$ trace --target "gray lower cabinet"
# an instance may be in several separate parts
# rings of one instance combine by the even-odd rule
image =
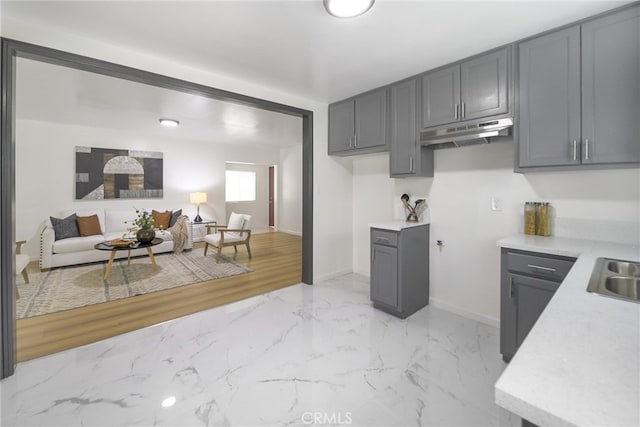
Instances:
[[[328,150],[330,155],[349,155],[384,151],[388,150],[387,108],[387,89],[383,88],[347,100],[329,105],[329,139]]]
[[[389,92],[390,103],[389,114],[389,126],[390,134],[389,149],[390,173],[391,177],[433,176],[433,151],[419,145],[417,137],[418,131],[416,123],[417,115],[417,103],[416,96],[418,83],[417,79],[411,79],[391,86]]]
[[[534,167],[554,167],[558,169],[573,169],[593,165],[636,164],[640,162],[640,62],[640,6],[636,6],[571,27],[520,43],[518,47],[519,59],[518,118],[517,129],[519,153],[518,166],[522,169]]]
[[[505,114],[509,112],[508,95],[508,66],[510,47],[507,46],[460,63],[455,65],[424,74],[421,78],[422,94],[422,110],[420,127],[424,128]]]
[[[371,297],[374,307],[399,317],[406,318],[428,304],[429,294],[429,224],[405,228],[399,231],[371,228]]]
[[[504,360],[509,362],[530,331],[575,262],[574,258],[552,256],[545,254],[507,249],[501,249],[501,282],[500,351]]]

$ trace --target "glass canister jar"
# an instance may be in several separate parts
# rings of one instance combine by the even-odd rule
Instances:
[[[536,214],[537,219],[536,234],[542,236],[550,236],[550,220],[549,222],[550,205],[548,202],[544,202],[537,205]]]
[[[536,235],[536,205],[532,202],[525,202],[524,213],[524,222],[525,234],[530,235]]]

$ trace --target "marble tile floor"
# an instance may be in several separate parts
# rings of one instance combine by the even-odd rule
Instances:
[[[430,306],[403,320],[373,309],[369,300],[368,278],[352,274],[314,285],[297,285],[78,348],[19,364],[14,376],[0,381],[1,426],[293,426],[316,425],[389,426],[519,426],[520,419],[494,405],[493,385],[505,366],[499,354],[499,333],[497,329]],[[165,408],[161,403],[172,396],[176,402]]]

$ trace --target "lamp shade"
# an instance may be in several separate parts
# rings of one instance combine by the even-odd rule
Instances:
[[[193,192],[195,193],[190,193],[190,203],[198,204],[207,202],[207,193],[203,192]]]

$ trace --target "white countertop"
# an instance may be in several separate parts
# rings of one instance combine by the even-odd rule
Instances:
[[[604,257],[640,261],[640,248],[636,246],[564,238],[517,235],[499,241],[497,246],[552,254],[579,257],[533,328],[495,385],[495,400],[497,404],[539,426],[585,425],[614,426],[640,426],[640,304],[587,293],[586,288],[597,257]]]
[[[395,231],[400,231],[403,229],[420,226],[427,225],[429,224],[429,221],[412,222],[400,220],[393,220],[391,221],[384,221],[372,222],[367,225],[371,228],[374,228]]]

